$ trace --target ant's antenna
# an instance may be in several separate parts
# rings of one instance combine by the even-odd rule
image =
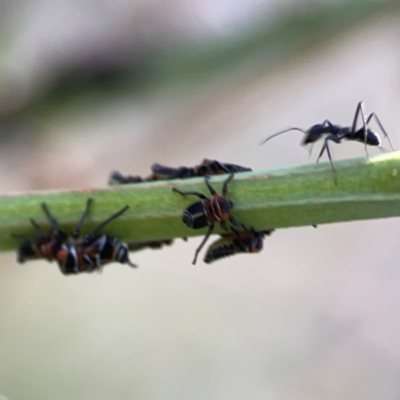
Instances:
[[[289,131],[296,130],[301,132],[305,134],[307,134],[308,133],[300,128],[295,127],[291,127],[281,131],[280,131],[268,137],[260,142],[259,144],[262,145],[271,139],[281,134],[285,133]]]

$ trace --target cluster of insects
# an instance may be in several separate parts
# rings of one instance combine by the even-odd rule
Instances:
[[[257,230],[236,221],[232,214],[233,204],[228,198],[228,186],[236,174],[251,171],[253,169],[234,164],[224,163],[214,160],[204,159],[199,165],[192,167],[182,167],[174,168],[156,164],[151,167],[151,174],[147,177],[124,175],[116,171],[112,173],[109,179],[109,185],[121,185],[162,180],[183,179],[195,177],[203,177],[210,196],[197,191],[183,191],[173,187],[173,191],[182,196],[194,196],[199,199],[183,210],[182,222],[191,229],[208,228],[207,232],[194,254],[193,264],[195,265],[199,254],[213,232],[217,223],[225,232],[209,246],[204,257],[204,263],[210,263],[240,253],[257,253],[262,250],[264,237],[270,235],[275,229]],[[22,263],[29,260],[40,259],[56,261],[62,274],[76,274],[84,272],[100,271],[104,265],[115,262],[137,267],[129,260],[129,251],[136,251],[148,248],[157,249],[173,244],[172,239],[134,243],[123,243],[115,237],[102,233],[103,228],[128,210],[129,206],[127,205],[109,217],[88,234],[82,235],[81,231],[84,221],[88,217],[93,199],[88,198],[85,209],[71,235],[59,229],[55,218],[46,203],[42,203],[42,208],[49,223],[49,230],[44,234],[34,219],[29,220],[35,230],[35,237],[24,237],[17,253],[17,260]],[[326,150],[332,169],[334,181],[337,185],[337,174],[332,159],[329,142],[341,143],[344,139],[363,143],[368,157],[367,146],[375,146],[383,150],[380,135],[368,126],[374,120],[393,150],[389,136],[375,113],[365,116],[363,109],[362,101],[357,106],[352,125],[344,127],[332,123],[328,120],[312,126],[307,130],[295,127],[291,127],[263,139],[262,144],[279,135],[292,130],[302,131],[305,135],[301,145],[313,144],[320,139],[324,140],[317,163]],[[220,194],[213,188],[210,182],[211,175],[227,174]],[[361,119],[361,127],[357,128],[358,119]]]
[[[112,262],[126,263],[132,267],[137,267],[130,261],[128,246],[112,236],[106,234],[102,234],[101,231],[105,226],[128,210],[128,205],[109,217],[88,234],[82,236],[81,229],[83,224],[88,215],[93,199],[89,198],[86,203],[86,207],[75,228],[72,234],[68,234],[59,229],[55,218],[51,213],[46,203],[42,203],[42,208],[46,215],[50,226],[49,231],[43,234],[38,224],[31,218],[31,222],[35,229],[37,235],[33,238],[25,238],[18,250],[17,257],[18,261],[22,263],[28,260],[44,258],[49,261],[56,261],[60,269],[63,274],[76,274],[82,272],[91,272],[95,270],[100,270],[105,265]]]
[[[204,262],[209,263],[237,253],[258,252],[262,250],[264,233],[270,234],[273,230],[263,231],[256,231],[252,228],[248,229],[241,223],[240,227],[244,230],[240,231],[233,228],[228,229],[227,222],[235,227],[239,225],[231,214],[233,204],[227,197],[229,183],[233,178],[235,173],[249,172],[253,169],[234,164],[224,163],[214,160],[204,159],[202,163],[194,167],[184,167],[172,168],[155,163],[151,168],[152,174],[145,179],[138,176],[124,176],[118,172],[112,172],[109,184],[124,184],[159,180],[182,179],[194,177],[205,177],[205,183],[210,193],[210,197],[196,191],[182,191],[176,188],[171,189],[183,196],[190,195],[198,197],[200,200],[192,204],[184,210],[182,218],[183,223],[193,230],[208,227],[207,233],[195,252],[193,264],[196,264],[198,255],[213,232],[216,223],[220,224],[221,228],[228,232],[211,245],[207,251]],[[223,184],[222,195],[217,193],[210,183],[210,175],[229,174]]]

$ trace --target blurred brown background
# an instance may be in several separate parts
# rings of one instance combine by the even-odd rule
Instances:
[[[327,118],[338,124],[351,125],[357,102],[364,99],[367,113],[376,112],[399,149],[400,63],[399,9],[397,1],[328,1],[226,0],[222,1],[162,0],[79,1],[3,0],[0,6],[0,181],[3,192],[59,188],[105,187],[110,170],[146,175],[153,161],[175,166],[197,164],[205,157],[262,169],[314,162],[318,150],[309,158],[306,150],[299,146],[302,134],[293,132],[260,147],[259,140],[290,125],[306,128]],[[152,399],[398,399],[400,395],[400,244],[397,221],[393,219],[278,231],[265,241],[264,251],[258,255],[240,255],[208,266],[200,262],[193,268],[191,260],[200,238],[159,251],[132,254],[132,260],[141,266],[137,271],[117,264],[105,268],[103,275],[62,276],[54,264],[35,262],[17,266],[14,253],[0,255],[0,392],[11,400]],[[333,146],[335,159],[365,155],[362,145],[353,143]]]

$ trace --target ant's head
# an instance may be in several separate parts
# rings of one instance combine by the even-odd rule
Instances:
[[[357,142],[366,143],[367,145],[380,147],[381,145],[381,140],[379,134],[375,132],[370,129],[367,129],[366,134],[363,128],[361,128],[352,134],[351,139],[357,141]]]
[[[366,144],[372,146],[376,146],[380,147],[381,146],[381,142],[380,137],[377,133],[369,129],[368,128],[367,133]]]

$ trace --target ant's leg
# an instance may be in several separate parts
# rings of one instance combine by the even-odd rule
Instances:
[[[326,125],[327,126],[332,130],[330,131],[334,130],[335,126],[329,121],[331,120],[326,119],[322,124],[323,129]]]
[[[238,165],[232,164],[226,164],[215,160],[213,161],[205,160],[209,162],[208,163],[209,167],[209,171],[213,171],[211,170],[218,171],[215,173],[224,173],[229,174],[232,172],[236,173],[239,172],[247,172],[252,170],[249,168]]]
[[[363,108],[363,103],[364,102],[360,101],[357,106],[353,121],[352,130],[351,132],[355,134],[356,130],[357,121],[360,114],[362,118],[362,120],[364,132],[364,145],[368,160],[370,161],[370,157],[368,151],[367,145],[368,125],[368,120],[366,120],[365,114]]]
[[[36,236],[38,238],[42,237],[42,233],[40,228],[36,221],[35,220],[31,218],[30,221],[34,228],[35,228]]]
[[[228,185],[233,178],[235,173],[231,172],[228,178],[224,181],[223,186],[223,188],[222,193],[224,197],[226,197],[228,190]]]
[[[96,266],[98,273],[102,273],[103,271],[103,266],[101,262],[101,259],[100,254],[96,254],[95,258],[96,260]]]
[[[96,266],[99,271],[101,271],[102,267],[101,258],[100,254],[96,254],[95,258],[96,260]]]
[[[63,268],[66,269],[64,268],[68,265],[68,261],[69,257],[72,257],[73,265],[73,272],[77,274],[80,272],[79,265],[79,258],[77,253],[77,249],[75,245],[71,246],[67,246],[69,247],[68,254],[63,263]]]
[[[314,144],[315,143],[311,143],[310,147],[309,148],[309,157],[311,157]]]
[[[324,141],[324,145],[322,147],[319,155],[316,161],[316,163],[319,163],[319,161],[325,150],[326,149],[328,148],[328,143],[327,145],[328,140],[330,140],[338,144],[340,144],[342,139],[343,139],[343,136],[339,137],[337,135],[331,134],[326,137]]]
[[[214,228],[214,225],[210,225],[210,227],[207,233],[203,239],[201,243],[198,247],[195,252],[195,256],[193,261],[192,264],[195,265],[197,260],[198,255],[201,250],[209,238]]]
[[[95,266],[92,260],[89,255],[85,253],[83,256],[84,261],[86,262],[88,267],[87,267],[86,271],[90,271],[89,272],[93,270]]]
[[[233,228],[232,227],[232,232],[235,234],[236,238],[243,250],[246,250],[247,247],[245,243],[240,235],[240,232]],[[245,226],[241,224],[243,227],[245,232],[246,232],[250,231],[244,227]]]
[[[51,213],[46,203],[43,202],[41,205],[43,210],[45,213],[50,224],[51,229],[55,231],[58,231],[56,219],[55,218]]]
[[[356,111],[353,120],[352,128],[351,132],[353,133],[356,132],[356,127],[359,115],[361,114],[362,118],[363,125],[365,132],[367,128],[367,124],[364,111],[363,110],[363,102],[361,101],[357,104]]]
[[[377,115],[374,112],[370,114],[367,119],[367,126],[373,117],[379,126],[381,130],[384,135],[388,140],[391,147],[392,151],[394,151],[394,149],[389,136],[385,129],[384,130],[383,126],[380,121]]]
[[[93,199],[92,198],[88,198],[86,203],[86,207],[82,215],[75,228],[73,232],[73,236],[77,237],[80,235],[80,231],[82,227],[83,223],[87,216],[88,216],[90,207],[93,201]]]
[[[197,196],[203,200],[208,200],[208,198],[203,194],[199,192],[195,191],[182,191],[174,187],[173,186],[172,190],[182,195],[193,195]]]
[[[215,189],[211,186],[210,181],[210,176],[207,170],[207,173],[205,177],[205,182],[207,187],[212,195],[215,195],[216,193]]]
[[[129,205],[126,205],[120,210],[109,217],[105,220],[92,231],[89,235],[93,236],[93,237],[99,233],[104,227],[106,225],[112,221],[113,220],[117,218],[129,209]]]
[[[214,165],[216,165],[216,167],[224,171],[228,174],[231,173],[231,172],[227,166],[226,168],[226,165],[218,161],[214,161]]]
[[[353,121],[352,128],[351,132],[354,133],[356,132],[356,127],[359,116],[360,114],[362,118],[362,122],[364,130],[365,141],[365,145],[366,147],[366,142],[368,126],[368,122],[366,119],[365,114],[363,108],[363,103],[364,102],[360,101],[357,106]]]
[[[197,168],[199,172],[203,170],[205,170],[205,175],[203,176],[208,176],[213,175],[213,171],[217,171],[216,174],[219,174],[218,170],[222,170],[226,172],[227,173],[229,173],[229,171],[225,166],[225,165],[216,160],[210,160],[205,158],[202,162]]]
[[[242,224],[238,224],[237,222],[232,215],[229,215],[229,219],[232,225],[235,226],[241,226],[246,230],[245,226]]]
[[[241,223],[237,223],[235,220],[234,226],[241,227],[244,231],[248,231],[249,229],[243,224]],[[237,229],[233,228],[231,228],[232,231],[236,233],[238,232]]]
[[[131,267],[136,268],[139,266],[131,262],[129,258],[128,257],[128,261],[126,263]]]
[[[326,142],[325,145],[328,156],[331,166],[333,173],[334,178],[334,182],[337,186],[337,176],[336,171],[334,167],[332,159],[331,154],[328,143],[327,142],[328,138],[326,138],[325,141]]]
[[[319,159],[325,150],[326,149],[331,166],[333,172],[335,185],[336,183],[337,185],[337,178],[336,171],[334,167],[330,150],[328,142],[330,140],[334,141],[336,143],[340,143],[341,139],[336,136],[332,135],[329,135],[329,136],[325,138],[323,147],[322,148],[319,156],[317,160],[318,163]]]
[[[326,146],[326,145],[325,143],[322,147],[318,157],[316,161],[316,163],[319,163],[319,161],[323,154],[325,150]]]

